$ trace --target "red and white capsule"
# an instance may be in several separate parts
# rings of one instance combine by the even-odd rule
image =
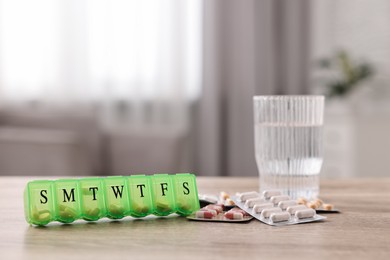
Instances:
[[[219,213],[215,210],[211,209],[202,208],[198,211],[203,211],[210,212],[213,216],[217,216],[218,214]]]
[[[211,204],[206,206],[203,208],[208,210],[212,210],[216,211],[219,215],[219,213],[222,213],[223,209],[224,208],[220,205],[213,205]]]
[[[198,218],[211,219],[215,217],[216,216],[212,213],[214,212],[209,211],[205,211],[199,210],[201,211],[197,211],[195,215],[197,219]]]
[[[243,216],[250,216],[248,215],[250,214],[245,211],[239,208],[236,207],[231,209],[227,212],[239,212],[243,214]]]
[[[243,216],[242,212],[236,211],[229,211],[225,213],[224,216],[228,219],[235,220],[233,219],[238,220],[239,220],[243,219],[244,215]]]

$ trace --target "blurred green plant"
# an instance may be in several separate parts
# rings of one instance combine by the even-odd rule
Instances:
[[[361,82],[370,78],[374,75],[375,71],[372,65],[366,62],[354,62],[346,51],[338,51],[335,55],[329,58],[324,58],[319,60],[319,64],[320,68],[335,71],[337,75],[336,78],[330,79],[325,82],[326,89],[325,94],[328,98],[341,97],[345,97],[361,85]]]

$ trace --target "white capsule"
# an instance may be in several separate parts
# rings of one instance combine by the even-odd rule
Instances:
[[[272,190],[268,190],[263,192],[263,196],[265,199],[269,199],[273,196],[277,196],[282,195],[280,191]]]
[[[298,210],[295,212],[295,217],[299,219],[309,218],[314,217],[314,216],[316,213],[317,212],[313,209],[309,208],[308,209]]]
[[[280,201],[278,204],[278,205],[281,209],[285,210],[288,208],[286,207],[297,205],[297,202],[294,200],[283,200],[285,201]]]
[[[252,192],[248,192],[242,193],[240,194],[239,199],[240,201],[244,202],[249,199],[254,198],[260,197],[259,196],[259,194],[257,192],[253,191]]]
[[[245,207],[250,208],[254,207],[255,204],[263,203],[267,202],[264,199],[260,198],[251,198],[253,199],[248,199],[245,203]]]
[[[274,203],[276,205],[281,201],[290,200],[290,197],[286,195],[281,195],[277,196],[273,196],[270,198],[270,202]]]
[[[269,218],[272,213],[275,213],[282,212],[282,209],[278,207],[274,207],[272,208],[267,208],[262,210],[261,215],[262,218]]]
[[[273,223],[282,222],[284,221],[288,221],[290,218],[290,214],[287,212],[280,212],[278,213],[272,213],[270,216],[270,221]]]
[[[253,213],[259,214],[260,213],[265,209],[267,208],[271,208],[273,207],[273,203],[265,203],[263,204],[255,204],[253,208]]]
[[[304,205],[294,205],[296,206],[291,206],[287,207],[286,211],[290,213],[292,215],[294,215],[296,211],[300,210],[309,209]]]

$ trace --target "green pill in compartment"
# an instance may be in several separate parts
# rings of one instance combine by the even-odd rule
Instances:
[[[154,214],[158,216],[166,216],[176,211],[174,193],[174,189],[171,176],[167,174],[156,174],[152,176],[152,182],[154,201]]]
[[[153,206],[152,185],[150,176],[140,175],[133,175],[127,178],[128,182],[129,191],[130,197],[130,215],[134,217],[143,217],[153,213]]]
[[[173,176],[174,183],[175,199],[177,211],[178,215],[186,216],[200,209],[199,205],[198,194],[195,175],[187,173],[183,173],[181,174],[177,174]]]
[[[116,177],[107,177],[103,179],[105,194],[105,204],[107,211],[107,217],[114,219],[119,219],[124,217],[130,215],[129,200],[129,194],[127,184],[127,178],[120,176]]]
[[[61,179],[54,182],[56,198],[57,202],[56,205],[56,220],[57,220],[63,223],[70,223],[76,220],[81,218],[80,191],[79,181],[74,179]]]
[[[27,222],[31,224],[38,225],[45,225],[50,222],[55,220],[55,212],[54,205],[55,199],[53,191],[54,190],[53,181],[41,180],[43,181],[33,181],[28,183],[25,189],[24,194],[24,201],[25,217]]]
[[[106,212],[105,207],[104,194],[102,182],[100,178],[84,178],[80,180],[81,197],[82,213],[82,218],[88,221],[94,221],[106,216]]]

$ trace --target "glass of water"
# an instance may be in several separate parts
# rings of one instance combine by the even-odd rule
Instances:
[[[323,126],[324,96],[253,96],[254,108],[255,148],[256,160],[260,178],[260,192],[267,190],[279,190],[295,199],[300,197],[304,197],[308,199],[313,199],[317,197],[319,193],[319,175],[323,160],[322,138]]]

